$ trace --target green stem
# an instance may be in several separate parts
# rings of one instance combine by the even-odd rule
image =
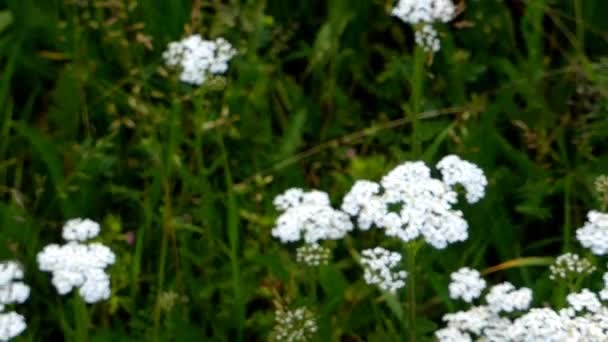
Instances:
[[[410,342],[415,342],[416,340],[415,322],[416,318],[416,269],[416,255],[421,245],[420,245],[419,241],[413,241],[408,244],[406,248],[407,254],[407,270],[408,274],[407,289],[407,301],[408,333]]]
[[[576,36],[578,45],[577,47],[581,55],[584,55],[585,44],[584,39],[585,32],[583,12],[583,6],[581,0],[573,0],[574,6],[576,26]]]
[[[87,342],[88,340],[90,323],[89,319],[89,315],[87,306],[83,299],[76,293],[75,293],[72,300],[73,311],[75,320],[75,341],[80,342]]]
[[[238,258],[239,242],[238,209],[236,201],[236,197],[233,190],[233,181],[227,153],[222,135],[218,131],[218,142],[220,146],[224,169],[224,176],[226,185],[227,197],[227,211],[226,215],[228,235],[230,247],[230,254],[233,282],[233,288],[235,299],[235,309],[237,328],[237,341],[243,341],[243,331],[245,316],[245,311],[241,288],[241,282],[240,267]]]
[[[414,68],[411,86],[412,95],[411,93],[410,114],[409,112],[412,130],[411,137],[412,135],[412,152],[415,158],[421,156],[421,143],[418,134],[419,128],[418,130],[419,121],[418,117],[421,110],[422,97],[424,82],[424,69],[425,53],[421,48],[417,46],[414,53]]]
[[[572,184],[570,175],[567,175],[564,181],[564,217],[563,240],[564,245],[563,248],[565,252],[570,251],[572,223],[571,222],[571,188]]]

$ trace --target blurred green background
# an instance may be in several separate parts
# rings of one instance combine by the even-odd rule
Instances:
[[[442,250],[422,249],[417,265],[419,301],[416,329],[421,341],[441,324],[441,315],[462,305],[448,298],[449,273],[464,265],[481,269],[520,257],[556,255],[565,250],[580,250],[573,233],[584,221],[587,210],[598,207],[593,192],[593,178],[608,171],[608,20],[607,0],[459,0],[463,12],[450,23],[439,27],[443,48],[426,62],[423,80],[415,80],[413,30],[389,14],[394,1],[174,0],[0,0],[0,258],[23,261],[32,296],[18,311],[27,317],[29,328],[19,341],[74,340],[74,313],[69,298],[57,296],[47,274],[37,271],[35,255],[46,243],[59,242],[61,225],[71,217],[89,217],[103,224],[102,240],[116,252],[119,260],[111,269],[113,296],[108,302],[89,307],[91,340],[200,341],[265,340],[274,324],[275,301],[307,305],[318,314],[321,341],[389,341],[403,339],[399,305],[387,305],[378,291],[365,285],[351,253],[384,241],[381,232],[353,233],[344,243],[331,243],[334,262],[315,271],[296,265],[294,246],[283,246],[269,235],[277,214],[271,200],[290,186],[328,190],[336,205],[355,179],[376,179],[402,161],[421,159],[431,164],[452,152],[483,167],[490,182],[485,200],[463,209],[470,226],[470,240]],[[230,71],[197,89],[179,82],[174,71],[164,68],[161,56],[167,44],[194,32],[206,38],[226,37],[240,53],[230,62]],[[536,304],[551,300],[552,287],[546,266],[510,268],[487,276],[491,282],[506,280],[535,289]],[[420,119],[415,132],[422,151],[413,154],[412,112]],[[421,87],[418,101],[411,99],[417,84]],[[316,289],[316,299],[307,295],[311,285]]]

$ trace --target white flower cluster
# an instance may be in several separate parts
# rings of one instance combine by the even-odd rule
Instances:
[[[386,235],[398,238],[406,242],[422,237],[437,249],[442,249],[451,243],[467,240],[468,236],[468,225],[462,216],[462,211],[453,209],[453,205],[457,203],[458,197],[453,188],[455,184],[463,184],[467,192],[467,198],[471,201],[476,201],[483,197],[487,181],[481,170],[472,164],[461,160],[456,156],[450,155],[440,161],[441,171],[445,179],[442,181],[431,177],[431,171],[422,161],[401,164],[384,176],[379,184],[369,181],[357,181],[343,199],[342,210],[352,216],[356,216],[359,228],[366,230],[374,225],[385,230]]]
[[[407,271],[396,271],[392,270],[401,262],[402,257],[399,253],[389,251],[381,247],[375,247],[377,248],[363,250],[361,254],[361,259],[360,261],[364,269],[364,278],[367,284],[372,285],[376,285],[381,289],[393,293],[405,286],[405,280],[407,276]]]
[[[453,19],[456,13],[456,8],[451,0],[399,0],[392,11],[392,15],[411,25],[423,24],[416,29],[415,36],[416,44],[420,46],[427,52],[437,52],[440,48],[440,42],[436,29],[430,24],[438,22],[446,23]]]
[[[110,295],[110,276],[103,270],[115,262],[115,254],[106,246],[100,243],[83,244],[82,241],[96,237],[99,232],[99,225],[91,220],[74,219],[67,222],[63,228],[63,237],[69,242],[63,245],[52,244],[45,247],[37,256],[40,270],[52,273],[52,282],[59,294],[64,295],[72,291],[74,287],[79,287],[79,293],[88,304],[108,299]]]
[[[173,67],[181,68],[180,80],[184,82],[196,85],[200,85],[204,83],[209,74],[220,74],[225,73],[228,69],[228,62],[236,53],[231,44],[223,38],[218,38],[214,41],[207,40],[203,40],[200,35],[196,34],[188,37],[183,40],[169,43],[167,49],[163,54],[163,58],[168,66]]]
[[[474,299],[480,298],[479,297],[486,286],[486,281],[480,277],[480,273],[476,270],[467,267],[463,267],[456,272],[451,273],[451,282],[449,285],[449,291],[451,299],[461,299],[470,304]]]
[[[488,183],[483,170],[476,165],[470,162],[461,159],[455,155],[448,155],[441,160],[437,165],[437,169],[441,172],[442,176],[443,182],[452,188],[459,184],[463,186],[465,190],[468,203],[476,203],[485,196],[485,189]]]
[[[422,48],[425,52],[432,53],[438,52],[440,49],[440,41],[436,29],[431,25],[425,24],[419,29],[415,31],[415,40],[416,44]]]
[[[331,256],[331,253],[329,249],[318,244],[306,244],[296,249],[296,259],[298,262],[311,267],[317,267],[328,263]]]
[[[566,253],[557,257],[554,263],[550,267],[550,278],[554,280],[559,279],[566,279],[572,276],[585,275],[593,273],[597,268],[586,258],[581,258],[578,254],[570,253]]]
[[[567,296],[566,299],[570,306],[574,311],[578,312],[586,310],[590,312],[598,312],[602,309],[602,305],[596,293],[592,292],[588,289],[584,288],[581,292],[577,293],[572,293]]]
[[[398,2],[392,11],[392,15],[397,17],[406,23],[412,24],[440,22],[448,23],[453,18],[456,12],[456,9],[452,0],[399,0]]]
[[[281,310],[277,310],[275,313],[276,324],[270,336],[270,341],[293,342],[313,341],[318,329],[314,314],[304,306],[291,311]]]
[[[12,339],[19,335],[26,329],[27,325],[23,316],[14,311],[10,311],[6,312],[6,306],[23,303],[29,298],[30,292],[29,286],[22,282],[24,274],[22,268],[18,263],[12,261],[0,262],[0,341],[7,341]]]
[[[353,225],[348,216],[344,213],[331,207],[327,193],[315,190],[307,192],[297,188],[292,188],[275,198],[274,203],[277,210],[284,211],[277,220],[276,226],[272,230],[272,235],[280,240],[284,243],[301,241],[302,239],[307,243],[312,244],[322,240],[334,240],[343,238],[347,233],[353,229]]]
[[[524,310],[528,309],[532,300],[532,290],[528,288],[524,288],[516,289],[514,285],[508,282],[506,282],[492,286],[485,298],[490,310],[497,312],[512,312],[516,310]]]
[[[576,232],[577,238],[583,247],[590,248],[592,252],[597,255],[604,255],[608,253],[608,214],[593,210],[587,214],[588,220],[583,227],[579,228]]]
[[[507,282],[493,287],[486,296],[487,305],[473,307],[466,311],[461,311],[444,315],[443,319],[448,325],[444,328],[436,331],[435,335],[440,342],[483,341],[505,342],[584,341],[599,342],[608,340],[608,308],[602,305],[596,294],[587,289],[567,295],[567,301],[570,306],[558,311],[548,308],[529,308],[532,293],[526,287],[519,290]],[[509,318],[514,310],[524,311],[522,315],[513,319]],[[507,317],[501,316],[501,313],[507,313]]]

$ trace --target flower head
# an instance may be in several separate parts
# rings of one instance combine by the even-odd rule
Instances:
[[[484,171],[476,165],[470,162],[461,159],[455,155],[448,155],[441,160],[437,165],[437,169],[441,172],[444,183],[453,188],[455,185],[459,184],[463,186],[466,192],[466,198],[469,203],[475,203],[485,196],[485,189],[488,183]]]
[[[296,249],[296,259],[298,262],[311,267],[317,267],[321,265],[325,265],[328,263],[331,256],[331,252],[328,248],[321,246],[318,244],[306,244]]]
[[[437,31],[432,25],[425,24],[420,28],[415,31],[415,41],[417,45],[421,47],[424,51],[432,53],[438,52],[440,49],[440,42]]]
[[[303,240],[307,243],[312,244],[316,243],[321,240],[334,240],[342,238],[354,228],[349,216],[341,211],[333,209],[329,203],[329,198],[327,194],[316,190],[308,192],[304,192],[299,189],[290,189],[277,197],[274,202],[277,209],[285,211],[278,217],[276,225],[272,231],[272,235],[285,243]]]
[[[473,164],[454,156],[444,159],[439,165],[444,175],[444,181],[431,177],[431,171],[424,162],[405,162],[392,170],[377,183],[365,180],[357,181],[345,196],[342,205],[343,211],[356,218],[360,229],[367,230],[373,226],[384,229],[386,235],[398,238],[406,242],[422,237],[427,242],[439,250],[452,243],[466,240],[468,236],[468,223],[463,219],[461,211],[453,208],[458,200],[457,194],[452,188],[456,183],[463,184],[471,201],[476,201],[483,197],[486,181],[482,171]]]
[[[397,17],[406,23],[412,24],[441,22],[448,22],[453,19],[456,12],[454,4],[451,0],[399,0],[398,2],[392,11],[392,15]]]
[[[271,334],[270,340],[273,341],[298,342],[313,341],[318,329],[316,324],[315,315],[305,307],[301,307],[294,310],[288,310],[280,309],[275,312],[275,316],[276,324]]]
[[[555,280],[556,279],[566,279],[571,276],[584,275],[588,275],[595,271],[595,266],[586,258],[582,258],[578,255],[573,253],[566,253],[557,257],[554,263],[550,267],[550,271],[551,273],[550,278]]]
[[[0,341],[8,341],[21,334],[27,327],[24,316],[12,311],[5,312],[6,307],[10,305],[24,303],[28,298],[30,294],[30,287],[21,281],[24,275],[23,270],[19,264],[13,261],[0,262]]]
[[[393,270],[401,261],[402,257],[399,253],[389,251],[381,247],[375,247],[377,248],[363,250],[361,254],[361,259],[360,261],[364,268],[364,278],[367,284],[376,285],[382,290],[394,293],[399,289],[405,286],[405,280],[407,276],[407,271],[397,271]]]
[[[516,310],[525,310],[529,308],[532,300],[532,290],[528,288],[524,288],[516,289],[515,286],[508,282],[504,282],[493,286],[485,298],[488,305],[489,309],[495,312],[512,312]]]
[[[87,219],[75,218],[77,219],[70,219],[64,224],[62,237],[67,241],[84,241],[92,239],[98,236],[100,230],[100,226],[97,222]]]
[[[452,281],[449,285],[450,298],[455,299],[460,298],[469,303],[480,296],[482,291],[486,288],[486,281],[480,277],[480,273],[476,270],[464,267],[451,274]]]
[[[110,276],[103,270],[115,262],[115,254],[106,246],[100,243],[85,244],[75,241],[70,241],[64,245],[51,244],[46,246],[37,256],[40,270],[52,273],[52,282],[59,294],[63,295],[72,291],[75,287],[79,288],[79,293],[87,303],[93,303],[110,298]],[[71,224],[65,224],[78,236],[92,236],[82,228],[74,228]],[[64,227],[64,238],[67,232]],[[87,223],[88,226],[94,226],[94,224]],[[68,233],[68,237],[73,236]]]
[[[608,253],[608,214],[592,210],[587,215],[588,220],[583,227],[579,228],[576,232],[576,236],[582,246],[591,249],[592,252],[597,255],[604,255]]]
[[[228,62],[236,53],[229,42],[222,38],[218,38],[214,41],[207,40],[203,40],[200,35],[196,34],[179,41],[169,43],[167,49],[163,54],[163,58],[168,66],[173,67],[177,67],[181,69],[180,80],[186,83],[200,85],[204,83],[209,74],[220,74],[225,73],[228,69]]]

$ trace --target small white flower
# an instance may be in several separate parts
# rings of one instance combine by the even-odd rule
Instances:
[[[578,255],[573,253],[566,253],[557,257],[554,263],[550,267],[550,271],[551,273],[550,278],[555,280],[556,279],[565,279],[573,275],[587,275],[592,273],[596,269],[588,259],[582,258]]]
[[[415,31],[415,40],[416,44],[422,48],[425,52],[432,53],[438,52],[440,49],[440,41],[438,35],[438,33],[432,25],[426,24],[420,28]]]
[[[469,203],[475,203],[485,196],[485,189],[487,185],[487,179],[482,169],[470,162],[461,159],[455,155],[448,155],[441,160],[437,165],[437,169],[441,172],[443,180],[448,186],[453,187],[458,184],[462,185],[466,192],[466,198]]]
[[[377,248],[363,250],[361,254],[361,259],[360,261],[364,269],[364,278],[367,284],[376,285],[381,289],[393,293],[405,286],[405,280],[407,276],[407,271],[396,271],[392,270],[401,262],[402,257],[399,253],[389,251],[381,247],[375,247]]]
[[[455,299],[462,299],[469,303],[480,296],[482,291],[486,288],[486,281],[480,277],[480,273],[476,270],[471,269],[467,267],[463,267],[456,272],[452,273],[451,276],[452,281],[449,285],[450,298]]]
[[[353,185],[349,192],[344,196],[341,208],[344,212],[352,216],[357,216],[357,225],[362,230],[369,230],[375,223],[380,221],[387,213],[386,204],[378,196],[380,189],[380,185],[374,182],[363,180],[358,180]]]
[[[318,329],[315,316],[312,312],[305,307],[301,307],[294,310],[289,310],[280,309],[275,312],[275,316],[276,324],[270,336],[270,341],[298,342],[313,341]]]
[[[321,240],[334,240],[343,238],[347,233],[353,229],[353,225],[348,215],[338,210],[333,209],[329,203],[329,198],[327,194],[316,190],[306,193],[298,189],[291,189],[276,197],[274,201],[276,207],[284,211],[278,218],[275,226],[272,230],[272,235],[285,243],[303,240],[307,243],[312,244],[316,243]]]
[[[593,210],[587,214],[588,220],[583,227],[579,228],[576,232],[577,238],[583,247],[590,248],[592,252],[597,255],[604,255],[608,253],[608,214]]]
[[[313,267],[317,267],[321,265],[326,265],[330,259],[331,253],[329,249],[321,246],[317,244],[307,244],[300,247],[296,249],[296,260],[300,263]]]
[[[28,327],[23,316],[13,311],[5,313],[0,313],[0,341],[8,341],[20,335]]]
[[[79,288],[79,294],[88,303],[94,303],[99,301],[108,299],[110,296],[110,276],[103,270],[115,262],[115,254],[106,246],[100,243],[95,243],[85,244],[75,241],[70,241],[64,245],[51,244],[46,246],[42,251],[38,253],[37,258],[40,270],[52,273],[52,282],[59,294],[64,295],[72,291],[74,287]],[[72,235],[68,234],[69,239]]]
[[[601,309],[602,305],[598,298],[596,294],[585,288],[581,292],[577,293],[572,293],[567,296],[566,300],[575,311],[581,311],[586,310],[590,312],[597,312]]]
[[[508,282],[504,282],[493,286],[485,298],[488,305],[489,309],[495,312],[512,312],[516,310],[525,310],[529,308],[532,300],[532,290],[528,288],[524,288],[516,289],[515,286]]]
[[[167,48],[163,55],[166,64],[171,67],[177,67],[181,69],[180,80],[186,83],[200,85],[204,83],[207,78],[208,74],[220,74],[228,71],[228,62],[237,53],[224,38],[219,38],[214,41],[207,40],[203,40],[200,35],[195,34],[180,41],[169,43]]]
[[[87,219],[76,218],[67,221],[63,228],[63,238],[67,241],[85,241],[97,237],[100,231],[100,226],[97,222]]]

